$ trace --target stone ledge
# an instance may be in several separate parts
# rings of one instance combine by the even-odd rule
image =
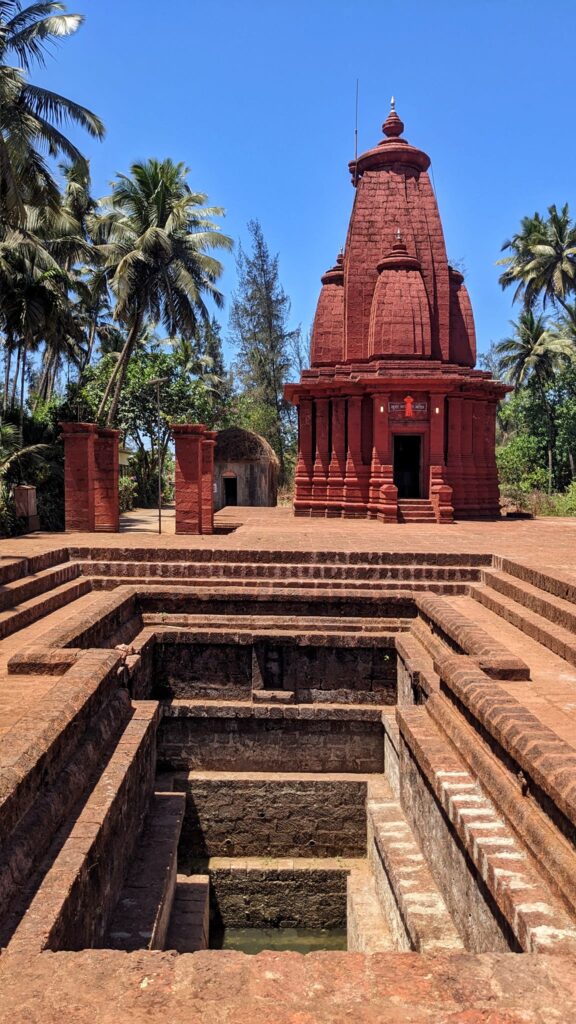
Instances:
[[[9,834],[37,796],[40,783],[44,786],[51,785],[74,751],[89,723],[117,689],[117,669],[121,657],[114,651],[88,650],[67,672],[65,687],[55,686],[8,732],[3,736],[0,751],[0,830],[5,837]]]
[[[141,702],[118,742],[55,860],[43,880],[8,947],[15,952],[53,950],[95,945],[102,941],[109,917],[122,888],[126,867],[141,828],[153,782],[156,726],[158,722],[158,705],[154,702]],[[126,837],[121,848],[115,848],[115,838],[120,829]]]
[[[165,952],[123,953],[104,950],[91,950],[80,953],[45,953],[38,956],[1,956],[0,965],[2,984],[1,1024],[43,1024],[70,1019],[70,1007],[74,1007],[74,1024],[118,1024],[120,1007],[123,1024],[189,1024],[194,1017],[206,1024],[293,1024],[298,1021],[322,1024],[361,1019],[363,1024],[398,1024],[399,1020],[421,1024],[563,1024],[576,1019],[576,957],[502,954],[455,954],[419,955],[412,953],[314,953],[308,954],[264,952],[252,957],[237,952],[209,951],[185,955]]]
[[[431,595],[414,594],[414,601],[420,614],[433,630],[438,629],[442,635],[455,645],[458,653],[463,652],[469,655],[485,673],[493,678],[521,680],[530,678],[529,668],[523,660],[513,655],[501,644],[442,599]]]
[[[576,825],[576,751],[544,724],[530,711],[495,682],[479,671],[471,667],[464,658],[453,657],[445,660],[442,671],[442,689],[456,697],[522,770],[552,801],[572,825]]]
[[[162,705],[162,716],[167,719],[180,718],[263,719],[275,719],[313,721],[321,722],[325,720],[353,722],[364,722],[382,724],[382,709],[365,705],[348,705],[324,703],[320,705],[256,705],[249,701],[242,702],[174,699],[168,704]]]

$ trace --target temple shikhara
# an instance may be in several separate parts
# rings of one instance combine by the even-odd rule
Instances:
[[[344,251],[324,276],[313,327],[310,370],[304,371],[299,383],[287,386],[286,395],[299,408],[299,443],[294,505],[295,515],[359,517],[391,522],[416,521],[450,522],[454,518],[491,518],[499,515],[499,496],[495,452],[496,405],[508,389],[485,372],[475,369],[476,347],[472,308],[462,274],[448,263],[441,220],[428,172],[430,157],[403,138],[404,125],[393,107],[383,126],[384,140],[349,164],[356,194]]]

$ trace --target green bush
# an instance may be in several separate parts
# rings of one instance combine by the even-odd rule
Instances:
[[[137,488],[136,480],[129,476],[121,476],[119,479],[119,510],[121,514],[130,511],[134,508],[134,500]]]
[[[520,434],[497,449],[496,457],[500,481],[502,485],[518,489],[524,493],[547,488],[547,472],[543,465],[543,457],[542,446],[538,438],[525,434]]]

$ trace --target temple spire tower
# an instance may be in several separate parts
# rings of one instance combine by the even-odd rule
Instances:
[[[404,126],[392,97],[389,113],[382,126],[383,138],[350,163],[355,196],[343,254],[324,276],[312,332],[311,365],[297,384],[287,386],[286,397],[300,407],[299,468],[304,466],[303,452],[308,453],[306,473],[297,472],[295,514],[365,516],[391,522],[419,516],[445,522],[458,517],[493,517],[500,513],[494,445],[496,405],[507,389],[484,371],[475,370],[476,346],[472,309],[462,274],[449,266],[439,210],[428,174],[431,158],[404,138]],[[332,437],[346,438],[344,485],[331,487],[329,476],[333,460]]]

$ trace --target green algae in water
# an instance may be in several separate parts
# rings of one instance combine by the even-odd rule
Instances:
[[[264,950],[300,952],[304,954],[317,951],[346,951],[347,947],[346,928],[333,929],[289,928],[231,928],[225,928],[219,949],[240,951],[249,954],[256,954]]]

